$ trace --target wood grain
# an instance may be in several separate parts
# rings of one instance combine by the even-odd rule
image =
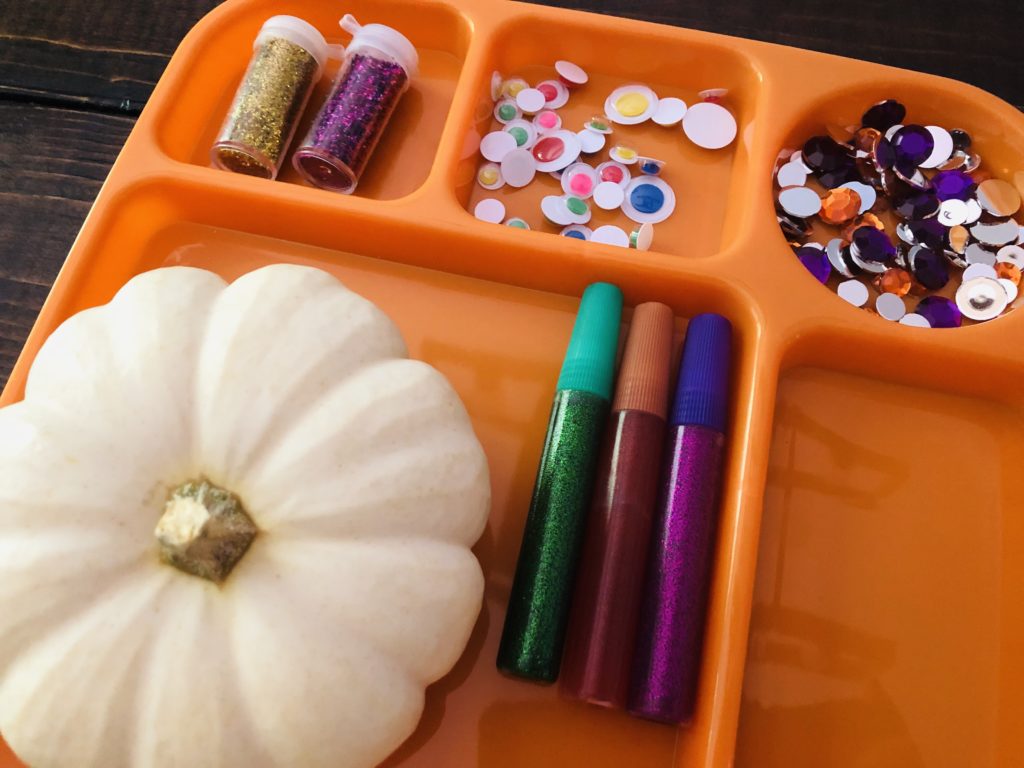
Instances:
[[[135,121],[131,117],[0,101],[0,238],[0,378],[4,383],[72,242],[107,173]]]
[[[209,0],[62,0],[0,0],[0,384],[5,380],[63,259],[118,151],[180,39],[216,2]],[[546,4],[619,15],[808,48],[953,77],[987,89],[1011,103],[1024,107],[1024,47],[1018,43],[1024,5],[1006,0],[972,3],[962,0],[825,2],[821,0],[545,0]]]

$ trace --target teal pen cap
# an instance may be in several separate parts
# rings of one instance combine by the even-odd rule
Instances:
[[[497,658],[497,667],[509,675],[549,684],[558,677],[570,605],[599,451],[610,405],[623,299],[621,291],[612,284],[596,283],[585,289],[561,370],[554,399],[514,577]]]
[[[621,291],[617,286],[607,283],[592,283],[584,292],[557,385],[557,390],[580,390],[590,392],[611,401],[623,299]]]

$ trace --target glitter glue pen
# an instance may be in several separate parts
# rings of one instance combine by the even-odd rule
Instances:
[[[577,566],[600,446],[610,403],[622,307],[622,293],[614,284],[594,283],[585,290],[561,370],[526,523],[497,658],[497,667],[507,674],[549,684],[557,679]]]
[[[672,310],[666,305],[652,302],[636,306],[629,330],[597,476],[571,614],[561,680],[563,694],[601,706],[625,707],[639,609],[665,436],[674,321]]]
[[[668,452],[652,538],[632,669],[627,709],[633,715],[673,724],[689,720],[693,715],[702,648],[725,440],[724,435],[728,398],[731,327],[727,319],[714,313],[695,316],[688,325],[678,383],[669,422]]]

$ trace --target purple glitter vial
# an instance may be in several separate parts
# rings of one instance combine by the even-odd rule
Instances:
[[[293,157],[293,166],[307,181],[320,188],[346,193],[354,191],[371,155],[418,66],[418,55],[412,43],[395,29],[379,24],[360,25],[350,14],[341,19],[341,28],[353,35],[337,78],[306,137]]]
[[[721,315],[706,314],[693,317],[687,330],[677,390],[672,410],[661,494],[657,506],[626,709],[632,714],[666,723],[679,723],[691,718],[695,707],[715,538],[725,439],[724,434],[728,400],[731,339],[731,324]]]

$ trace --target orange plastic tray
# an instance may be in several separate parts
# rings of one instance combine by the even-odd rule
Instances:
[[[1020,393],[1024,380],[1024,310],[983,325],[936,332],[897,326],[850,307],[815,282],[792,256],[773,216],[771,171],[777,151],[822,130],[825,119],[853,123],[868,103],[898,97],[918,120],[965,128],[992,171],[1005,177],[1024,160],[1024,116],[993,96],[956,82],[862,62],[682,29],[521,4],[478,0],[352,0],[343,6],[311,0],[231,0],[206,17],[183,41],[119,157],[37,321],[3,395],[4,404],[19,399],[34,355],[47,335],[68,315],[108,300],[127,279],[144,270],[178,263],[209,268],[229,278],[274,261],[320,265],[384,308],[402,328],[412,353],[444,371],[464,399],[491,462],[494,503],[489,525],[476,550],[486,573],[486,603],[466,653],[451,674],[430,689],[421,726],[387,766],[582,766],[586,767],[1005,766],[1024,755],[1024,515],[1024,490],[1016,475],[1024,454]],[[594,279],[619,283],[629,305],[648,300],[667,302],[681,319],[709,310],[729,316],[738,334],[727,467],[697,715],[679,730],[563,700],[558,691],[502,678],[493,667],[496,649],[554,385],[581,291]],[[600,105],[612,85],[637,80],[691,102],[702,87],[726,87],[741,129],[733,147],[717,153],[696,150],[676,131],[649,125],[630,131],[638,146],[666,160],[679,205],[647,254],[481,223],[470,215],[478,138],[490,127],[490,73],[547,75],[555,57],[579,62],[594,78],[564,114],[573,121]],[[341,12],[403,29],[421,51],[421,75],[406,96],[355,197],[303,187],[289,171],[276,183],[209,169],[208,152],[264,19],[279,12],[301,15],[338,42]],[[18,765],[0,743],[0,768]]]

